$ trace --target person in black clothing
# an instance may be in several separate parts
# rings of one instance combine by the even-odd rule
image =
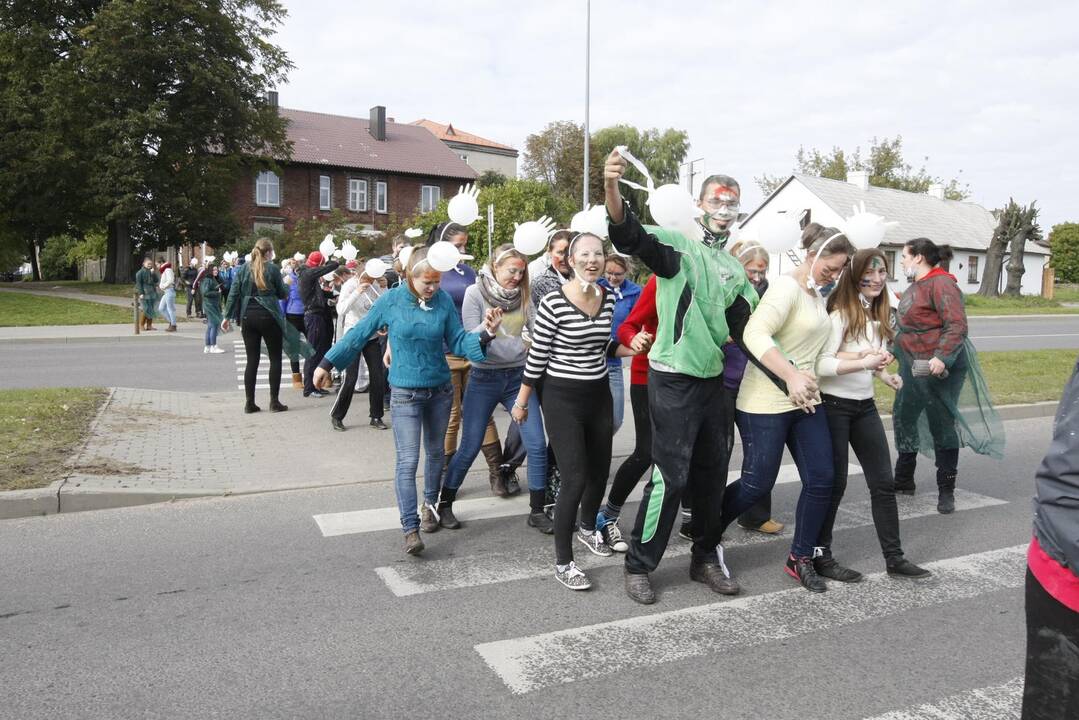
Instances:
[[[195,285],[195,281],[199,274],[198,269],[198,258],[191,258],[188,267],[182,271],[181,278],[185,288],[187,297],[186,306],[186,317],[191,318],[193,306],[198,289]]]
[[[321,398],[329,393],[315,387],[313,383],[314,371],[333,343],[333,324],[332,309],[322,288],[320,281],[321,277],[338,269],[339,263],[335,261],[326,262],[321,252],[315,251],[308,255],[305,267],[298,271],[300,297],[304,305],[304,313],[305,337],[316,353],[304,363],[304,398],[313,395]]]

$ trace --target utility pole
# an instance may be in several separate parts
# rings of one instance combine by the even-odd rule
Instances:
[[[697,173],[694,169],[695,164],[703,162],[705,158],[701,157],[688,162],[683,163],[678,167],[687,167],[686,175],[687,185],[687,189],[692,196],[693,192],[694,179]]]
[[[590,94],[590,0],[586,0],[586,47],[585,70],[585,104],[584,127],[584,156],[582,202],[582,210],[587,209],[589,202],[590,138],[589,116]]]

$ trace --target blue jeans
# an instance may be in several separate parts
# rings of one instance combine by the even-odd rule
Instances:
[[[450,383],[431,388],[406,388],[391,386],[390,407],[396,451],[395,488],[402,528],[405,533],[418,530],[419,524],[416,477],[419,460],[421,433],[426,458],[424,476],[424,501],[433,505],[437,502],[444,456],[443,445],[453,398],[453,389]]]
[[[205,345],[208,347],[216,346],[216,342],[218,334],[219,326],[211,319],[207,319],[207,326],[205,336]]]
[[[625,402],[624,379],[621,363],[620,365],[608,364],[608,377],[613,403],[613,432],[617,433],[623,423]]]
[[[176,293],[175,289],[171,287],[165,290],[158,306],[158,311],[165,316],[168,321],[169,325],[176,325],[175,303]]]
[[[721,525],[724,530],[739,516],[773,489],[782,461],[784,444],[788,448],[797,467],[803,486],[796,508],[796,523],[791,552],[795,557],[810,557],[830,509],[834,472],[831,437],[824,404],[816,406],[816,413],[806,414],[801,409],[777,414],[760,414],[737,411],[736,418],[743,447],[743,462],[740,479],[727,487],[724,495]]]
[[[445,487],[454,491],[462,485],[465,475],[479,453],[488,422],[494,409],[500,404],[508,411],[512,409],[520,388],[524,368],[486,369],[473,366],[470,371],[468,381],[462,401],[462,434],[458,448],[448,466]],[[519,428],[523,444],[526,450],[528,486],[530,491],[544,491],[546,486],[547,454],[542,415],[537,411],[533,413],[533,404],[530,398],[528,419]]]

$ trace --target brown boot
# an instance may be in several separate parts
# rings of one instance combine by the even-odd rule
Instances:
[[[502,460],[502,451],[500,442],[496,440],[495,442],[482,446],[481,448],[489,469],[489,477],[492,494],[501,497],[507,497],[509,494],[503,477],[499,470]]]
[[[304,388],[304,384],[303,377],[301,373],[292,373],[292,386],[294,389],[303,390]]]
[[[171,324],[167,326],[165,331],[168,332],[176,332],[177,330],[177,326],[175,325],[171,325]]]

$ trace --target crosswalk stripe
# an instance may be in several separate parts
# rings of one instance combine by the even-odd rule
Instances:
[[[441,591],[467,588],[553,575],[553,548],[546,541],[542,546],[518,547],[512,552],[481,554],[374,568],[376,573],[394,595],[402,597]],[[835,526],[837,531],[873,525],[871,505],[866,501],[847,501],[840,507]],[[898,496],[900,520],[936,515],[936,495]],[[779,541],[790,542],[790,534],[768,535],[731,528],[723,545],[727,549]],[[1008,503],[999,499],[956,489],[956,511],[974,510]],[[621,563],[624,556],[602,558],[583,551],[575,554],[575,561],[583,570]],[[692,544],[672,539],[664,558],[688,555]]]
[[[904,710],[889,712],[865,720],[1019,720],[1021,714],[1024,685],[1023,677],[1017,677],[1001,685],[981,688],[950,696],[936,702],[923,704]]]
[[[380,508],[313,515],[324,537],[400,529],[400,513],[397,506]],[[526,493],[510,498],[487,497],[461,500],[454,502],[454,512],[463,520],[473,520],[488,519],[518,515],[527,510],[529,499]],[[796,466],[789,464],[781,467],[776,484],[786,484],[800,481]],[[630,495],[626,502],[640,501],[646,483],[642,480]],[[850,477],[861,474],[861,466],[849,463],[848,472]],[[741,471],[733,470],[728,473],[728,484],[738,479]]]
[[[267,383],[256,383],[254,387],[257,389],[270,389],[270,385]],[[237,390],[245,390],[246,386],[242,383],[237,385]]]
[[[685,609],[641,615],[620,620],[525,637],[477,644],[474,649],[514,694],[523,694],[547,687],[605,676],[636,668],[656,666],[692,657],[726,652],[895,615],[904,612],[1022,586],[1026,544],[928,563],[935,576],[918,582],[894,580],[883,573],[870,575],[859,584],[832,583],[825,594],[811,594],[800,588],[738,598]],[[618,653],[606,652],[616,642]]]

